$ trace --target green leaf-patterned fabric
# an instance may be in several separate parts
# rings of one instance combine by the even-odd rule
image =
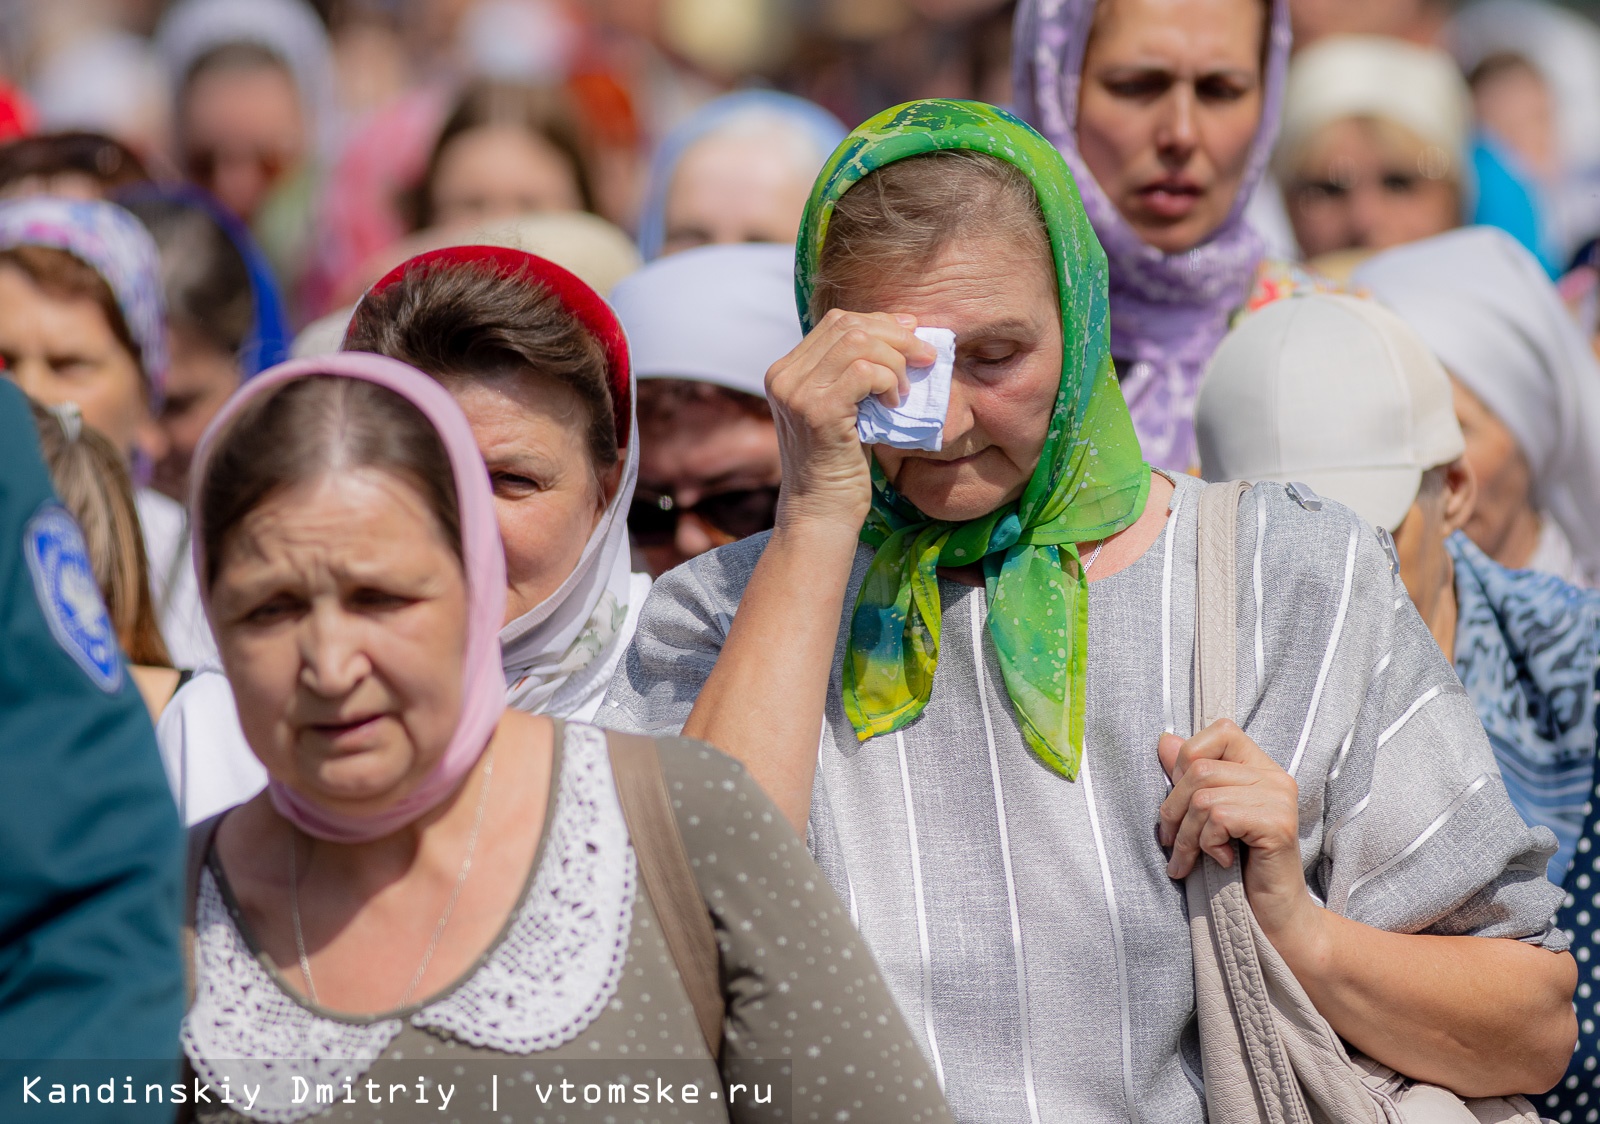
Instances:
[[[873,506],[859,537],[876,551],[853,610],[843,672],[843,702],[860,740],[898,730],[921,714],[931,694],[938,657],[941,607],[937,568],[982,564],[989,597],[988,627],[1022,734],[1042,763],[1069,779],[1076,779],[1083,750],[1089,594],[1076,544],[1098,541],[1134,523],[1144,508],[1150,477],[1109,357],[1108,263],[1089,223],[1068,168],[1054,146],[1012,114],[984,103],[926,99],[887,110],[858,127],[829,158],[809,200],[797,247],[796,290],[801,321],[810,331],[809,303],[815,271],[835,204],[855,183],[893,161],[944,151],[973,149],[1020,168],[1035,188],[1049,236],[1059,289],[1064,363],[1044,451],[1020,499],[975,521],[954,523],[930,519],[893,489],[873,462]]]

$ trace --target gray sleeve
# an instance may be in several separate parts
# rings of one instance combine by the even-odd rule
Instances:
[[[731,1085],[746,1065],[785,1059],[792,1067],[792,1116],[779,1105],[730,1104],[732,1124],[787,1120],[802,1121],[947,1122],[951,1118],[935,1079],[905,1025],[876,964],[837,899],[792,828],[739,764],[701,742],[666,738],[660,743],[663,769],[688,853],[717,930],[727,1014],[721,1063],[725,1082]]]
[[[616,670],[594,722],[600,726],[625,732],[678,735],[719,656],[744,589],[770,535],[764,533],[701,556],[665,574],[654,583],[642,610],[632,642]]]
[[[1314,878],[1328,906],[1343,915],[1389,931],[1524,939],[1558,951],[1567,943],[1552,921],[1563,894],[1545,878],[1546,863],[1557,843],[1548,828],[1527,826],[1512,807],[1484,730],[1463,687],[1407,595],[1376,535],[1364,527],[1355,553],[1349,610],[1353,622],[1365,618],[1374,627],[1351,630],[1371,637],[1370,646],[1338,655],[1365,662],[1364,695],[1345,747],[1334,759],[1327,776],[1322,848]]]

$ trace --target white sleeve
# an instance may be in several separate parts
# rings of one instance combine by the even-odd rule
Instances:
[[[239,722],[230,686],[220,670],[204,667],[170,700],[155,729],[164,768],[186,827],[253,797],[266,786],[267,774],[247,743]]]

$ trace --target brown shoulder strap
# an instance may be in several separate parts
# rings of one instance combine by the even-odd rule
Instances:
[[[184,919],[181,942],[186,988],[186,1007],[193,1004],[196,988],[194,954],[197,902],[201,872],[217,828],[225,813],[219,813],[193,826],[188,829],[185,884]]]
[[[720,985],[720,960],[713,924],[693,874],[689,857],[678,827],[662,773],[656,742],[651,737],[607,731],[609,750],[619,798],[633,844],[641,877],[713,1058],[720,1057],[725,1006]]]

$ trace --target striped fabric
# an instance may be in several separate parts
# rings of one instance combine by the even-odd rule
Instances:
[[[821,869],[851,911],[958,1120],[1024,1122],[1131,1120],[1199,1124],[1204,1120],[1189,934],[1182,886],[1170,879],[1153,828],[1168,787],[1155,752],[1163,728],[1187,734],[1191,711],[1198,482],[1181,476],[1165,533],[1134,565],[1091,584],[1086,754],[1075,782],[1045,767],[1026,745],[1005,690],[982,589],[941,582],[941,656],[925,713],[894,732],[859,743],[840,700],[842,644],[832,670],[807,839]],[[1546,829],[1526,827],[1511,807],[1473,707],[1369,530],[1338,504],[1305,509],[1279,485],[1260,485],[1240,503],[1237,686],[1240,724],[1299,784],[1302,857],[1312,891],[1338,913],[1391,931],[1507,937],[1564,947],[1552,921],[1561,893],[1541,876],[1556,841]],[[714,662],[765,542],[763,535],[699,557],[658,581],[598,719],[604,726],[665,732],[680,728]],[[872,557],[858,550],[846,606]]]

